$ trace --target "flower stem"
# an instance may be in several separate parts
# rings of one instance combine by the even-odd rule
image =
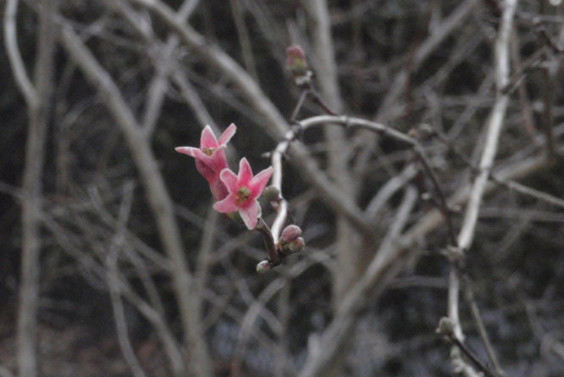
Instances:
[[[272,266],[278,265],[281,262],[279,254],[276,247],[272,233],[269,227],[263,219],[259,218],[255,229],[260,232],[263,236],[265,244],[267,250],[268,260]]]

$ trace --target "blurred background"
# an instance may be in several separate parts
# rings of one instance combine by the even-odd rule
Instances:
[[[0,84],[0,376],[372,376],[450,376],[455,373],[449,359],[450,343],[434,332],[441,317],[447,316],[451,234],[460,230],[468,190],[476,172],[496,94],[495,43],[505,1],[487,0],[305,0],[153,1],[129,0],[1,0],[2,28]],[[473,243],[463,262],[467,301],[461,292],[460,319],[468,349],[486,365],[492,366],[471,309],[475,302],[500,364],[507,376],[559,377],[564,375],[564,168],[564,97],[562,59],[564,48],[564,8],[558,1],[520,0],[509,39],[510,83],[501,90],[510,97],[491,181],[481,206]],[[210,123],[217,137],[232,122],[239,127],[227,151],[232,170],[246,156],[256,173],[271,164],[266,156],[282,139],[301,94],[285,64],[285,49],[294,43],[303,47],[312,71],[315,91],[333,112],[375,121],[418,139],[440,184],[439,192],[410,147],[384,134],[322,126],[306,130],[297,141],[306,154],[289,154],[284,161],[282,191],[289,204],[288,222],[302,227],[307,248],[267,274],[256,274],[255,265],[266,257],[262,236],[214,212],[211,192],[190,158],[174,152],[174,146],[199,146],[201,129]],[[298,121],[327,113],[310,95],[299,110]],[[352,311],[342,308],[351,302],[357,282],[374,277]],[[380,276],[366,269],[377,257],[389,258]],[[448,226],[439,212],[441,198],[449,199]],[[262,201],[263,216],[270,225],[276,212]],[[350,221],[357,214],[368,226]],[[334,197],[319,187],[334,188]]]

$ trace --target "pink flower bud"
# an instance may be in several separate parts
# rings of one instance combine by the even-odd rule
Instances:
[[[284,242],[290,242],[295,240],[302,235],[302,230],[299,226],[292,224],[290,225],[289,225],[282,231],[280,239]]]
[[[288,47],[286,51],[286,64],[288,68],[294,77],[306,76],[308,71],[308,66],[305,54],[303,50],[300,46],[294,45],[295,46]]]
[[[267,260],[263,260],[257,264],[256,269],[257,272],[262,274],[268,272],[272,268],[270,264]]]

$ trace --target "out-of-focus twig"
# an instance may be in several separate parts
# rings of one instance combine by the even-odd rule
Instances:
[[[173,206],[149,142],[143,135],[142,130],[130,108],[125,101],[114,81],[71,28],[66,24],[60,31],[60,40],[72,59],[76,62],[87,78],[101,94],[107,107],[120,127],[130,148],[132,156],[141,175],[147,198],[154,214],[163,246],[172,263],[172,275],[186,342],[188,343],[192,352],[191,357],[191,365],[199,377],[206,377],[211,375],[211,364],[200,324],[200,313],[193,312],[198,306],[194,304],[194,300],[199,300],[190,288],[193,281],[184,252],[181,238],[174,212]]]
[[[381,290],[375,288],[377,282],[388,279],[388,268],[397,261],[397,242],[413,208],[417,197],[415,190],[411,188],[406,190],[403,200],[386,237],[386,242],[381,244],[367,268],[365,273],[360,277],[357,283],[353,285],[342,299],[332,322],[320,339],[320,346],[323,352],[315,352],[308,358],[298,377],[320,377],[325,376],[334,356],[340,351],[341,347],[350,336],[359,314],[368,301],[373,300]]]
[[[412,64],[410,68],[411,72],[405,69],[399,72],[395,77],[386,96],[382,102],[376,119],[381,120],[385,120],[388,112],[394,107],[393,105],[398,99],[404,90],[408,77],[409,73],[413,74],[437,47],[454,31],[463,24],[464,20],[469,17],[474,6],[480,2],[477,0],[470,0],[462,3],[443,21],[436,31],[422,42],[413,57]]]
[[[105,258],[105,262],[107,274],[107,282],[111,300],[118,341],[122,354],[134,377],[145,377],[146,375],[137,358],[130,340],[125,314],[124,304],[121,296],[118,272],[118,259],[120,252],[124,245],[126,239],[125,230],[130,216],[133,194],[131,185],[126,185],[123,190],[123,199],[119,209],[118,222],[118,226],[107,254]]]
[[[229,0],[233,17],[238,35],[245,67],[251,77],[258,83],[258,77],[255,60],[252,48],[249,30],[245,22],[245,10],[240,0]]]
[[[184,364],[184,358],[181,348],[167,323],[165,318],[151,305],[138,295],[122,276],[118,274],[117,278],[114,282],[121,295],[141,313],[154,329],[156,334],[161,341],[166,355],[170,361],[170,365],[173,376],[178,377],[186,376],[186,368]],[[54,237],[57,243],[62,249],[66,253],[77,260],[87,271],[101,281],[107,281],[107,269],[98,262],[91,253],[86,250],[83,244],[86,232],[93,230],[92,224],[78,224],[83,226],[84,233],[79,236],[65,231],[62,226],[59,219],[55,218],[50,214],[44,213],[42,219],[43,223],[47,229]]]
[[[17,11],[19,0],[7,0],[4,16],[4,42],[12,71],[13,70],[16,83],[19,87],[27,102],[30,107],[36,107],[39,103],[39,96],[36,89],[32,83],[25,69],[25,65],[21,56],[18,44],[16,27],[17,23]]]
[[[6,5],[6,11],[4,19],[4,39],[10,63],[16,82],[27,104],[27,114],[29,119],[25,152],[25,161],[23,177],[22,220],[22,250],[20,283],[18,295],[17,332],[17,353],[18,375],[22,377],[35,377],[38,373],[38,364],[36,351],[37,335],[37,316],[39,307],[40,279],[41,222],[43,187],[43,174],[47,136],[47,129],[50,118],[50,96],[52,91],[53,67],[56,37],[54,22],[57,6],[55,0],[43,0],[39,2],[42,10],[38,18],[38,26],[36,38],[37,49],[32,83],[26,71],[25,65],[20,54],[16,33],[16,24],[18,0],[9,0]]]
[[[0,377],[15,377],[15,375],[8,369],[3,366],[0,365]]]
[[[265,120],[259,123],[264,125],[266,131],[278,138],[283,138],[288,130],[288,123],[282,115],[257,84],[236,62],[219,47],[205,40],[205,38],[184,22],[165,4],[159,0],[127,0],[133,3],[145,7],[154,13],[179,35],[180,39],[188,46],[194,50],[199,57],[212,65],[232,81],[240,91],[241,95],[246,99],[260,117]],[[322,172],[301,143],[298,142],[287,152],[300,167],[300,172],[306,181],[314,187],[326,198],[325,202],[341,214],[365,235],[370,234],[372,230],[367,221],[360,214],[361,212],[356,204]]]
[[[559,207],[564,208],[564,200],[540,190],[535,189],[522,184],[513,180],[505,180],[493,171],[490,171],[489,178],[492,183],[516,192]],[[459,152],[455,145],[448,140],[445,135],[433,130],[432,133],[438,140],[449,148],[449,150],[459,158],[472,169],[472,172],[476,174],[481,170],[476,166],[468,158]]]

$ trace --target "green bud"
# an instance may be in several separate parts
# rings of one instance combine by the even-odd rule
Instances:
[[[274,186],[267,186],[263,192],[263,197],[269,202],[276,202],[280,200],[280,192],[278,188]]]

